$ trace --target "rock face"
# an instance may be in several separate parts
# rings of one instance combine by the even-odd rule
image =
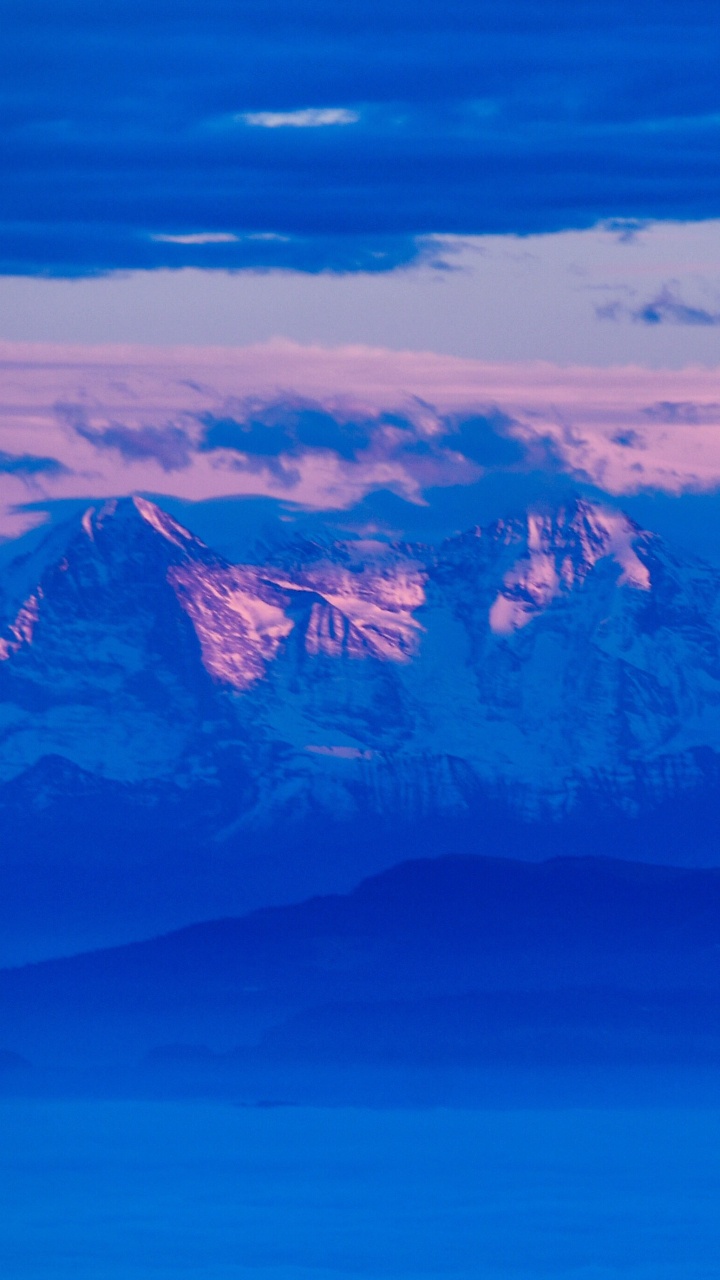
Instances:
[[[720,760],[720,574],[698,561],[677,555],[620,513],[585,501],[468,532],[437,547],[292,541],[266,548],[262,564],[230,565],[153,504],[137,497],[89,509],[79,522],[60,528],[5,573],[0,602],[0,804],[13,833],[12,848],[35,860],[51,844],[78,851],[95,844],[139,858],[178,845],[262,854],[278,848],[289,863],[327,844],[329,862],[338,863],[330,836],[373,857],[386,862],[426,840],[429,851],[538,852],[563,850],[623,853],[690,863],[716,860],[714,809]]]

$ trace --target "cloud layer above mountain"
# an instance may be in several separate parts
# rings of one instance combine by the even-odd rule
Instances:
[[[720,486],[720,401],[716,371],[698,368],[679,371],[564,369],[544,363],[496,365],[435,355],[354,348],[330,350],[275,343],[244,349],[59,348],[1,345],[2,399],[0,406],[0,494],[3,535],[13,536],[38,520],[53,501],[143,492],[190,500],[261,495],[306,510],[349,510],[371,493],[384,490],[411,504],[426,503],[429,493],[472,486],[483,477],[540,474],[549,482],[559,477],[612,494],[708,492]]]
[[[596,1],[573,5],[560,0],[426,0],[388,5],[380,0],[271,0],[261,7],[243,0],[158,0],[154,5],[83,0],[8,0],[3,8],[0,227],[2,272],[75,276],[126,268],[284,266],[305,270],[384,271],[426,255],[428,234],[526,232],[589,226],[608,218],[697,220],[720,215],[720,81],[717,75],[717,20],[706,0]]]

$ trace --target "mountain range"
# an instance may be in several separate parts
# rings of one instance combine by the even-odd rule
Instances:
[[[0,788],[6,960],[128,939],[195,919],[340,888],[414,853],[469,853],[539,858],[554,854],[602,854],[694,865],[720,859],[714,816],[720,780],[720,572],[673,550],[616,509],[582,500],[471,530],[434,546],[366,539],[278,537],[256,546],[243,565],[230,564],[149,500],[138,497],[94,505],[5,566],[0,585]]]

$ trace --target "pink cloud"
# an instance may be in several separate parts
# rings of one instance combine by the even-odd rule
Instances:
[[[353,347],[326,349],[278,341],[246,348],[69,347],[0,343],[0,456],[11,460],[0,474],[1,534],[14,537],[33,516],[18,511],[28,500],[107,496],[144,491],[190,499],[237,495],[268,495],[318,509],[347,509],[374,488],[388,488],[417,503],[428,485],[472,483],[482,473],[479,465],[457,451],[449,422],[453,417],[502,411],[505,433],[521,444],[529,463],[534,457],[616,495],[652,488],[674,493],[720,486],[720,371],[705,367],[658,371],[632,366],[618,368],[562,367],[541,363],[494,364],[434,354]],[[286,449],[283,440],[267,454],[202,445],[207,419],[241,418],[250,405],[267,403],[319,405],[341,423],[358,417],[371,426],[367,441],[346,455],[322,444]],[[13,458],[57,460],[57,468],[13,470]]]

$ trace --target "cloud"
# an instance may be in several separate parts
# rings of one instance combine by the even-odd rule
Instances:
[[[402,503],[439,502],[438,493],[453,492],[456,506],[472,511],[462,495],[484,478],[518,494],[539,479],[551,490],[583,484],[610,495],[703,493],[720,488],[720,411],[717,369],[653,370],[630,367],[607,370],[536,363],[494,364],[439,355],[357,347],[326,349],[277,342],[251,348],[66,348],[0,343],[0,508],[15,521],[28,501],[28,484],[32,484],[34,511],[48,502],[143,492],[191,501],[225,497],[266,497],[310,511],[350,511],[374,494],[391,494]]]
[[[491,468],[508,467],[521,462],[525,453],[519,442],[512,437],[512,419],[497,411],[486,416],[474,414],[449,419],[446,446],[456,450],[464,456],[482,466]]]
[[[103,451],[110,450],[117,452],[127,462],[152,459],[158,463],[164,472],[171,472],[189,466],[192,444],[186,430],[174,424],[162,426],[144,425],[132,427],[116,423],[105,426],[92,426],[82,406],[58,404],[56,410],[58,417],[78,436],[89,443],[94,449]]]
[[[58,459],[49,457],[38,457],[33,455],[23,454],[15,455],[0,451],[0,474],[18,476],[31,480],[35,477],[43,475],[55,477],[65,474],[67,470]]]
[[[444,244],[438,237],[410,234],[359,232],[341,227],[348,218],[340,218],[341,229],[307,233],[291,229],[285,233],[274,229],[269,207],[255,215],[250,230],[186,233],[187,222],[205,223],[218,216],[217,196],[213,212],[203,197],[199,204],[190,194],[182,204],[172,199],[138,214],[138,224],[106,224],[103,220],[2,222],[2,192],[0,188],[0,275],[19,275],[74,279],[104,275],[114,271],[180,269],[191,267],[213,270],[292,270],[314,274],[327,271],[336,273],[361,272],[376,274],[423,263],[445,267]],[[142,221],[146,217],[151,226],[179,224],[182,231],[148,231]],[[144,186],[147,175],[139,169],[133,180]],[[236,190],[236,176],[228,175],[233,194]],[[245,216],[236,209],[232,213],[241,222]]]
[[[666,286],[652,300],[632,313],[632,318],[636,321],[652,325],[664,323],[691,325],[720,325],[720,311],[710,311],[706,308],[688,305]]]
[[[295,456],[309,449],[330,450],[347,461],[354,460],[382,435],[383,425],[377,418],[327,409],[321,403],[290,396],[279,400],[249,400],[230,407],[233,411],[231,415],[219,418],[204,415],[205,436],[200,447],[204,450],[229,449],[244,453],[269,457],[284,454]]]
[[[371,270],[374,250],[382,249],[381,270],[409,261],[429,234],[524,233],[587,227],[609,218],[627,230],[649,219],[702,219],[720,215],[720,102],[715,33],[705,0],[660,0],[632,5],[615,0],[566,1],[426,0],[421,5],[370,0],[271,0],[263,9],[233,0],[158,0],[152,5],[8,0],[3,9],[0,228],[3,272],[73,276],[117,269],[188,265],[226,268],[287,266],[300,270]],[[251,234],[288,237],[284,256],[272,240],[249,242]]]
[[[524,459],[525,450],[505,434],[502,415],[483,417],[444,417],[418,398],[406,397],[401,409],[390,399],[387,409],[363,404],[351,397],[346,401],[325,391],[321,399],[309,399],[287,392],[277,398],[229,402],[225,416],[201,415],[205,433],[198,450],[241,470],[250,469],[256,473],[263,468],[289,488],[301,483],[303,466],[311,459],[332,459],[332,467],[346,480],[352,475],[354,490],[361,476],[373,476],[366,490],[386,486],[412,499],[419,498],[424,488],[468,483],[480,476],[482,464],[499,465]],[[336,481],[332,491],[332,507],[342,489]]]
[[[286,112],[278,112],[266,111],[241,113],[236,118],[247,125],[265,128],[294,127],[299,128],[315,128],[333,126],[343,126],[357,123],[361,117],[356,111],[340,107],[333,108],[307,108]]]
[[[612,320],[629,319],[637,323],[653,326],[667,323],[694,326],[720,326],[720,310],[711,310],[702,306],[689,304],[683,300],[676,289],[669,285],[663,285],[651,299],[637,307],[615,301],[596,307],[596,313],[599,319]]]
[[[173,234],[154,233],[150,238],[156,242],[186,246],[198,246],[212,244],[228,244],[237,242],[238,238],[235,234],[226,232],[197,232],[199,233]]]

